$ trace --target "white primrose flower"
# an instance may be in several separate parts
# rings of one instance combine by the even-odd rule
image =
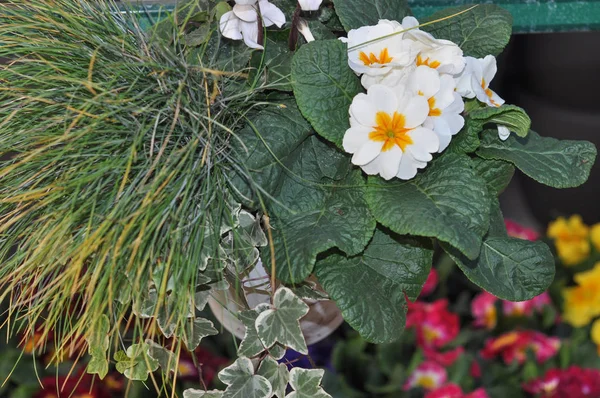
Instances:
[[[353,154],[352,163],[361,167],[367,174],[374,175],[378,174],[387,180],[396,177],[407,180],[413,178],[419,169],[426,167],[427,163],[433,159],[431,154],[439,150],[439,140],[437,135],[430,129],[422,127],[429,113],[429,106],[427,100],[422,96],[409,94],[408,90],[397,90],[381,85],[374,85],[369,88],[367,94],[361,93],[355,96],[350,107],[350,128],[346,131],[343,141],[343,146],[346,151]]]
[[[274,25],[281,27],[286,21],[285,16],[281,10],[267,0],[236,0],[236,3],[231,11],[224,14],[220,20],[220,29],[223,36],[235,40],[243,40],[249,48],[264,49],[262,45],[258,44],[259,28],[258,20],[259,16],[258,9],[260,12],[263,26],[268,27]]]
[[[440,73],[445,73],[455,75],[463,71],[465,64],[463,53],[459,46],[452,41],[440,39],[436,39],[434,36],[415,27],[419,25],[417,19],[413,17],[405,17],[402,22],[402,27],[405,29],[415,28],[404,33],[404,38],[415,42],[413,46],[419,50],[416,60],[417,66],[425,65],[437,70]]]
[[[450,143],[452,136],[458,133],[464,125],[464,118],[460,115],[464,109],[464,103],[460,95],[455,92],[456,84],[452,76],[445,74],[441,75],[435,70],[426,66],[418,66],[408,79],[408,90],[414,95],[419,95],[424,97],[428,101],[429,111],[428,116],[423,124],[424,127],[433,130],[438,136],[440,143],[439,148],[439,152],[444,151]]]
[[[298,0],[298,2],[300,6],[303,11],[314,11],[318,10],[323,0]]]
[[[496,59],[491,54],[482,59],[478,59],[471,57],[465,57],[466,63],[466,67],[462,74],[456,77],[457,87],[457,92],[464,97],[469,98],[477,97],[478,100],[490,106],[500,107],[505,101],[489,88],[489,84],[494,77],[497,71]]]
[[[374,26],[367,26],[348,31],[348,38],[341,38],[342,41],[348,44],[348,49],[349,65],[356,74],[366,74],[372,76],[384,75],[389,72],[394,67],[406,66],[414,62],[415,53],[410,41],[402,40],[402,32],[384,39],[379,39],[394,33],[399,32],[404,28],[398,22],[385,20],[380,20],[378,24]]]
[[[410,65],[403,67],[399,67],[391,68],[386,74],[380,75],[373,75],[363,74],[361,78],[361,83],[365,89],[367,89],[376,84],[381,84],[390,87],[396,87],[405,86],[409,78],[416,68],[416,64],[412,63]]]

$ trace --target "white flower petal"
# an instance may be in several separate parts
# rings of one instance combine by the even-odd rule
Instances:
[[[480,61],[482,69],[482,78],[485,79],[486,85],[486,89],[490,83],[496,75],[497,69],[496,58],[491,55],[487,55],[484,59]]]
[[[439,74],[436,70],[426,66],[418,66],[409,78],[408,82],[410,90],[413,94],[421,95],[428,99],[437,94],[440,89],[441,82]]]
[[[298,0],[298,2],[300,6],[303,11],[314,11],[318,10],[322,2],[322,0]]]
[[[449,145],[451,141],[452,137],[451,135],[439,134],[438,135],[439,140],[440,144],[440,147],[438,151],[438,153],[442,153]]]
[[[259,0],[258,4],[259,6],[265,28],[270,26],[275,25],[280,28],[285,24],[286,20],[285,16],[281,10],[276,6],[267,0]]]
[[[369,134],[371,130],[370,128],[359,126],[361,127],[352,127],[346,131],[343,140],[343,147],[346,152],[351,153],[355,153],[363,145],[369,140]]]
[[[379,174],[386,180],[389,180],[397,175],[403,154],[402,150],[395,144],[390,150],[382,152],[377,158],[379,162],[380,170]]]
[[[361,93],[355,96],[349,110],[351,118],[351,126],[355,126],[357,122],[357,124],[367,127],[373,127],[376,123],[375,116],[377,111],[371,102],[369,97],[365,93]]]
[[[235,0],[235,3],[239,5],[252,5],[256,4],[258,0]]]
[[[405,29],[413,28],[419,25],[419,23],[417,19],[415,17],[411,16],[407,16],[405,17],[404,17],[401,23],[402,27]]]
[[[240,21],[240,24],[243,37],[245,43],[248,47],[256,49],[263,49],[265,48],[258,43],[258,24],[255,22],[248,22]]]
[[[453,113],[462,113],[464,110],[464,102],[461,96],[461,95],[456,92],[455,91],[453,95],[454,97],[454,102],[453,102],[446,108],[446,112]]]
[[[235,15],[232,10],[224,14],[223,14],[220,20],[220,30],[223,36],[230,39],[237,40],[242,40],[241,28],[240,27],[240,21]]]
[[[426,165],[426,163],[420,162],[414,159],[410,153],[404,153],[399,166],[398,172],[396,176],[401,179],[405,180],[409,180],[415,177],[419,168],[424,168]]]
[[[374,141],[369,139],[355,153],[352,158],[352,163],[359,166],[362,166],[370,162],[376,158],[381,152],[384,142],[382,141]]]
[[[398,109],[398,112],[404,115],[405,119],[405,128],[414,128],[420,125],[424,122],[427,117],[429,113],[429,105],[427,101],[424,97],[418,95],[411,97],[405,96],[404,101]]]
[[[439,91],[435,94],[435,107],[439,109],[444,110],[450,106],[455,100],[455,80],[449,75],[442,75],[440,78],[440,87]]]
[[[390,88],[383,85],[374,85],[369,88],[367,95],[368,100],[376,110],[378,112],[385,112],[391,115],[398,109],[398,99],[395,92]]]
[[[251,5],[236,4],[233,8],[234,14],[241,20],[247,22],[256,22],[258,19],[258,15],[255,6]]]
[[[428,162],[433,159],[431,154],[437,152],[439,148],[439,139],[436,133],[431,130],[422,127],[411,130],[406,134],[412,139],[413,143],[406,148],[413,156],[417,160],[423,162]]]
[[[509,138],[511,132],[510,131],[507,127],[502,125],[498,125],[497,127],[500,140],[505,141]]]
[[[459,114],[455,113],[453,114],[449,114],[444,116],[443,118],[448,125],[450,134],[453,135],[457,134],[464,126],[465,122],[464,117]]]

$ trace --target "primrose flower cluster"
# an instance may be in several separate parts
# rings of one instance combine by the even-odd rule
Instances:
[[[382,19],[376,26],[366,26],[350,31],[347,38],[341,39],[348,44],[349,67],[361,77],[361,82],[366,91],[355,96],[350,107],[350,128],[346,131],[343,142],[344,149],[353,155],[352,162],[361,167],[368,175],[379,175],[387,180],[395,177],[406,180],[411,179],[433,159],[433,154],[443,152],[449,145],[453,136],[461,130],[465,122],[461,114],[464,109],[463,98],[475,98],[490,106],[500,106],[505,102],[488,87],[496,72],[496,59],[490,55],[482,59],[464,57],[461,49],[451,41],[438,39],[418,28],[418,21],[413,17],[405,17],[401,23]],[[499,131],[502,138],[507,138],[506,130],[502,127]]]

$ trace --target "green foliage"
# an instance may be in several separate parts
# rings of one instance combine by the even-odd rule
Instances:
[[[220,372],[218,376],[220,380],[228,386],[222,396],[224,398],[270,398],[272,394],[272,388],[268,380],[264,377],[255,373],[253,364],[251,360],[245,357],[240,357],[231,365]]]
[[[400,22],[406,16],[411,14],[407,0],[334,0],[335,10],[342,24],[347,31],[369,25],[377,25],[378,21],[382,19],[394,20]]]
[[[88,364],[87,368],[87,372],[91,374],[97,374],[102,380],[108,372],[109,364],[106,355],[110,341],[108,335],[110,328],[110,323],[108,318],[106,315],[102,315],[94,326],[90,327],[86,340],[88,344],[88,352],[92,358]]]
[[[405,295],[412,300],[416,299],[429,273],[433,254],[430,242],[397,236],[378,229],[364,253],[358,256],[348,257],[337,254],[332,254],[317,263],[316,273],[321,283],[341,310],[345,320],[368,341],[379,343],[388,342],[398,339],[405,323],[406,305]]]
[[[277,396],[279,398],[284,398],[289,379],[289,372],[286,364],[284,363],[278,364],[275,360],[270,357],[265,357],[259,366],[257,374],[267,378],[273,389],[273,396]]]
[[[276,291],[273,300],[273,307],[260,312],[255,322],[255,324],[258,336],[265,347],[270,347],[277,343],[279,343],[303,354],[308,354],[308,350],[306,344],[303,334],[300,328],[299,320],[307,314],[309,310],[309,306],[301,300],[288,288],[282,287]]]
[[[474,8],[462,14],[428,26],[424,26],[423,30],[433,34],[436,38],[450,40],[459,45],[465,55],[482,58],[489,54],[496,56],[500,54],[509,41],[512,31],[512,17],[509,12],[496,5],[488,4],[479,4]],[[439,11],[419,22],[424,23],[453,15],[473,6],[452,7]]]
[[[295,391],[289,394],[288,394],[286,398],[331,398],[331,396],[324,391],[320,386],[320,384],[324,374],[324,370],[320,369],[309,369],[293,368],[290,373],[290,385]]]
[[[515,170],[514,166],[507,162],[499,160],[486,160],[479,158],[471,158],[472,165],[477,174],[484,179],[487,184],[488,192],[493,195],[497,196],[501,194],[510,182],[514,174]]]
[[[597,150],[592,143],[585,141],[559,140],[549,137],[542,137],[532,130],[526,138],[516,137],[512,135],[505,141],[500,141],[494,131],[487,131],[483,134],[481,147],[476,154],[487,159],[497,159],[511,162],[526,175],[543,184],[557,188],[569,188],[581,185],[588,179],[590,171],[596,158]]]
[[[242,311],[238,314],[240,321],[245,325],[245,334],[237,350],[239,356],[245,356],[251,358],[256,356],[263,352],[265,348],[259,337],[256,327],[256,321],[258,314],[270,308],[267,304],[261,304],[253,309]]]
[[[222,398],[223,396],[223,392],[221,391],[215,390],[207,391],[195,389],[188,389],[184,391],[183,396],[185,398]]]
[[[159,363],[156,359],[152,358],[148,353],[149,346],[145,343],[138,344],[134,344],[127,348],[127,352],[119,351],[115,353],[114,358],[117,362],[116,365],[116,369],[131,380],[137,380],[144,381],[148,378],[148,374],[158,369]]]
[[[337,40],[314,41],[301,47],[294,56],[292,63],[292,75],[294,94],[299,108],[306,119],[310,122],[317,133],[340,147],[345,132],[349,127],[348,109],[355,95],[362,91],[360,80],[348,66],[347,45]]]
[[[428,166],[426,170],[412,180],[406,181],[397,180],[387,181],[374,177],[369,178],[369,184],[367,192],[367,200],[372,213],[377,221],[397,233],[436,238],[457,248],[469,258],[474,259],[478,257],[482,238],[488,230],[490,198],[485,183],[471,167],[469,158],[464,155],[445,154]]]
[[[186,322],[181,336],[186,347],[190,351],[195,350],[199,345],[202,339],[205,337],[218,334],[218,331],[214,327],[212,322],[206,319],[198,317],[197,319],[189,318]]]
[[[470,128],[474,131],[481,132],[485,124],[492,123],[505,126],[509,128],[509,130],[515,133],[520,137],[524,137],[528,135],[531,125],[531,121],[529,117],[522,108],[512,105],[503,105],[499,107],[484,107],[473,110],[467,114],[470,121]]]

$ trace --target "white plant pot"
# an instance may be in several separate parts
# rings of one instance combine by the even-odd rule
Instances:
[[[303,300],[310,308],[307,315],[300,320],[300,325],[305,337],[307,345],[316,343],[327,337],[343,323],[341,312],[334,302],[330,300]],[[239,303],[240,299],[235,297],[235,290],[231,288],[229,290],[217,291],[210,297],[208,304],[215,317],[223,326],[227,330],[241,340],[245,334],[245,326],[233,315],[245,308]],[[271,302],[271,287],[268,275],[260,260],[245,280],[244,287],[254,290],[246,295],[246,299],[250,308],[255,308],[258,304]]]

